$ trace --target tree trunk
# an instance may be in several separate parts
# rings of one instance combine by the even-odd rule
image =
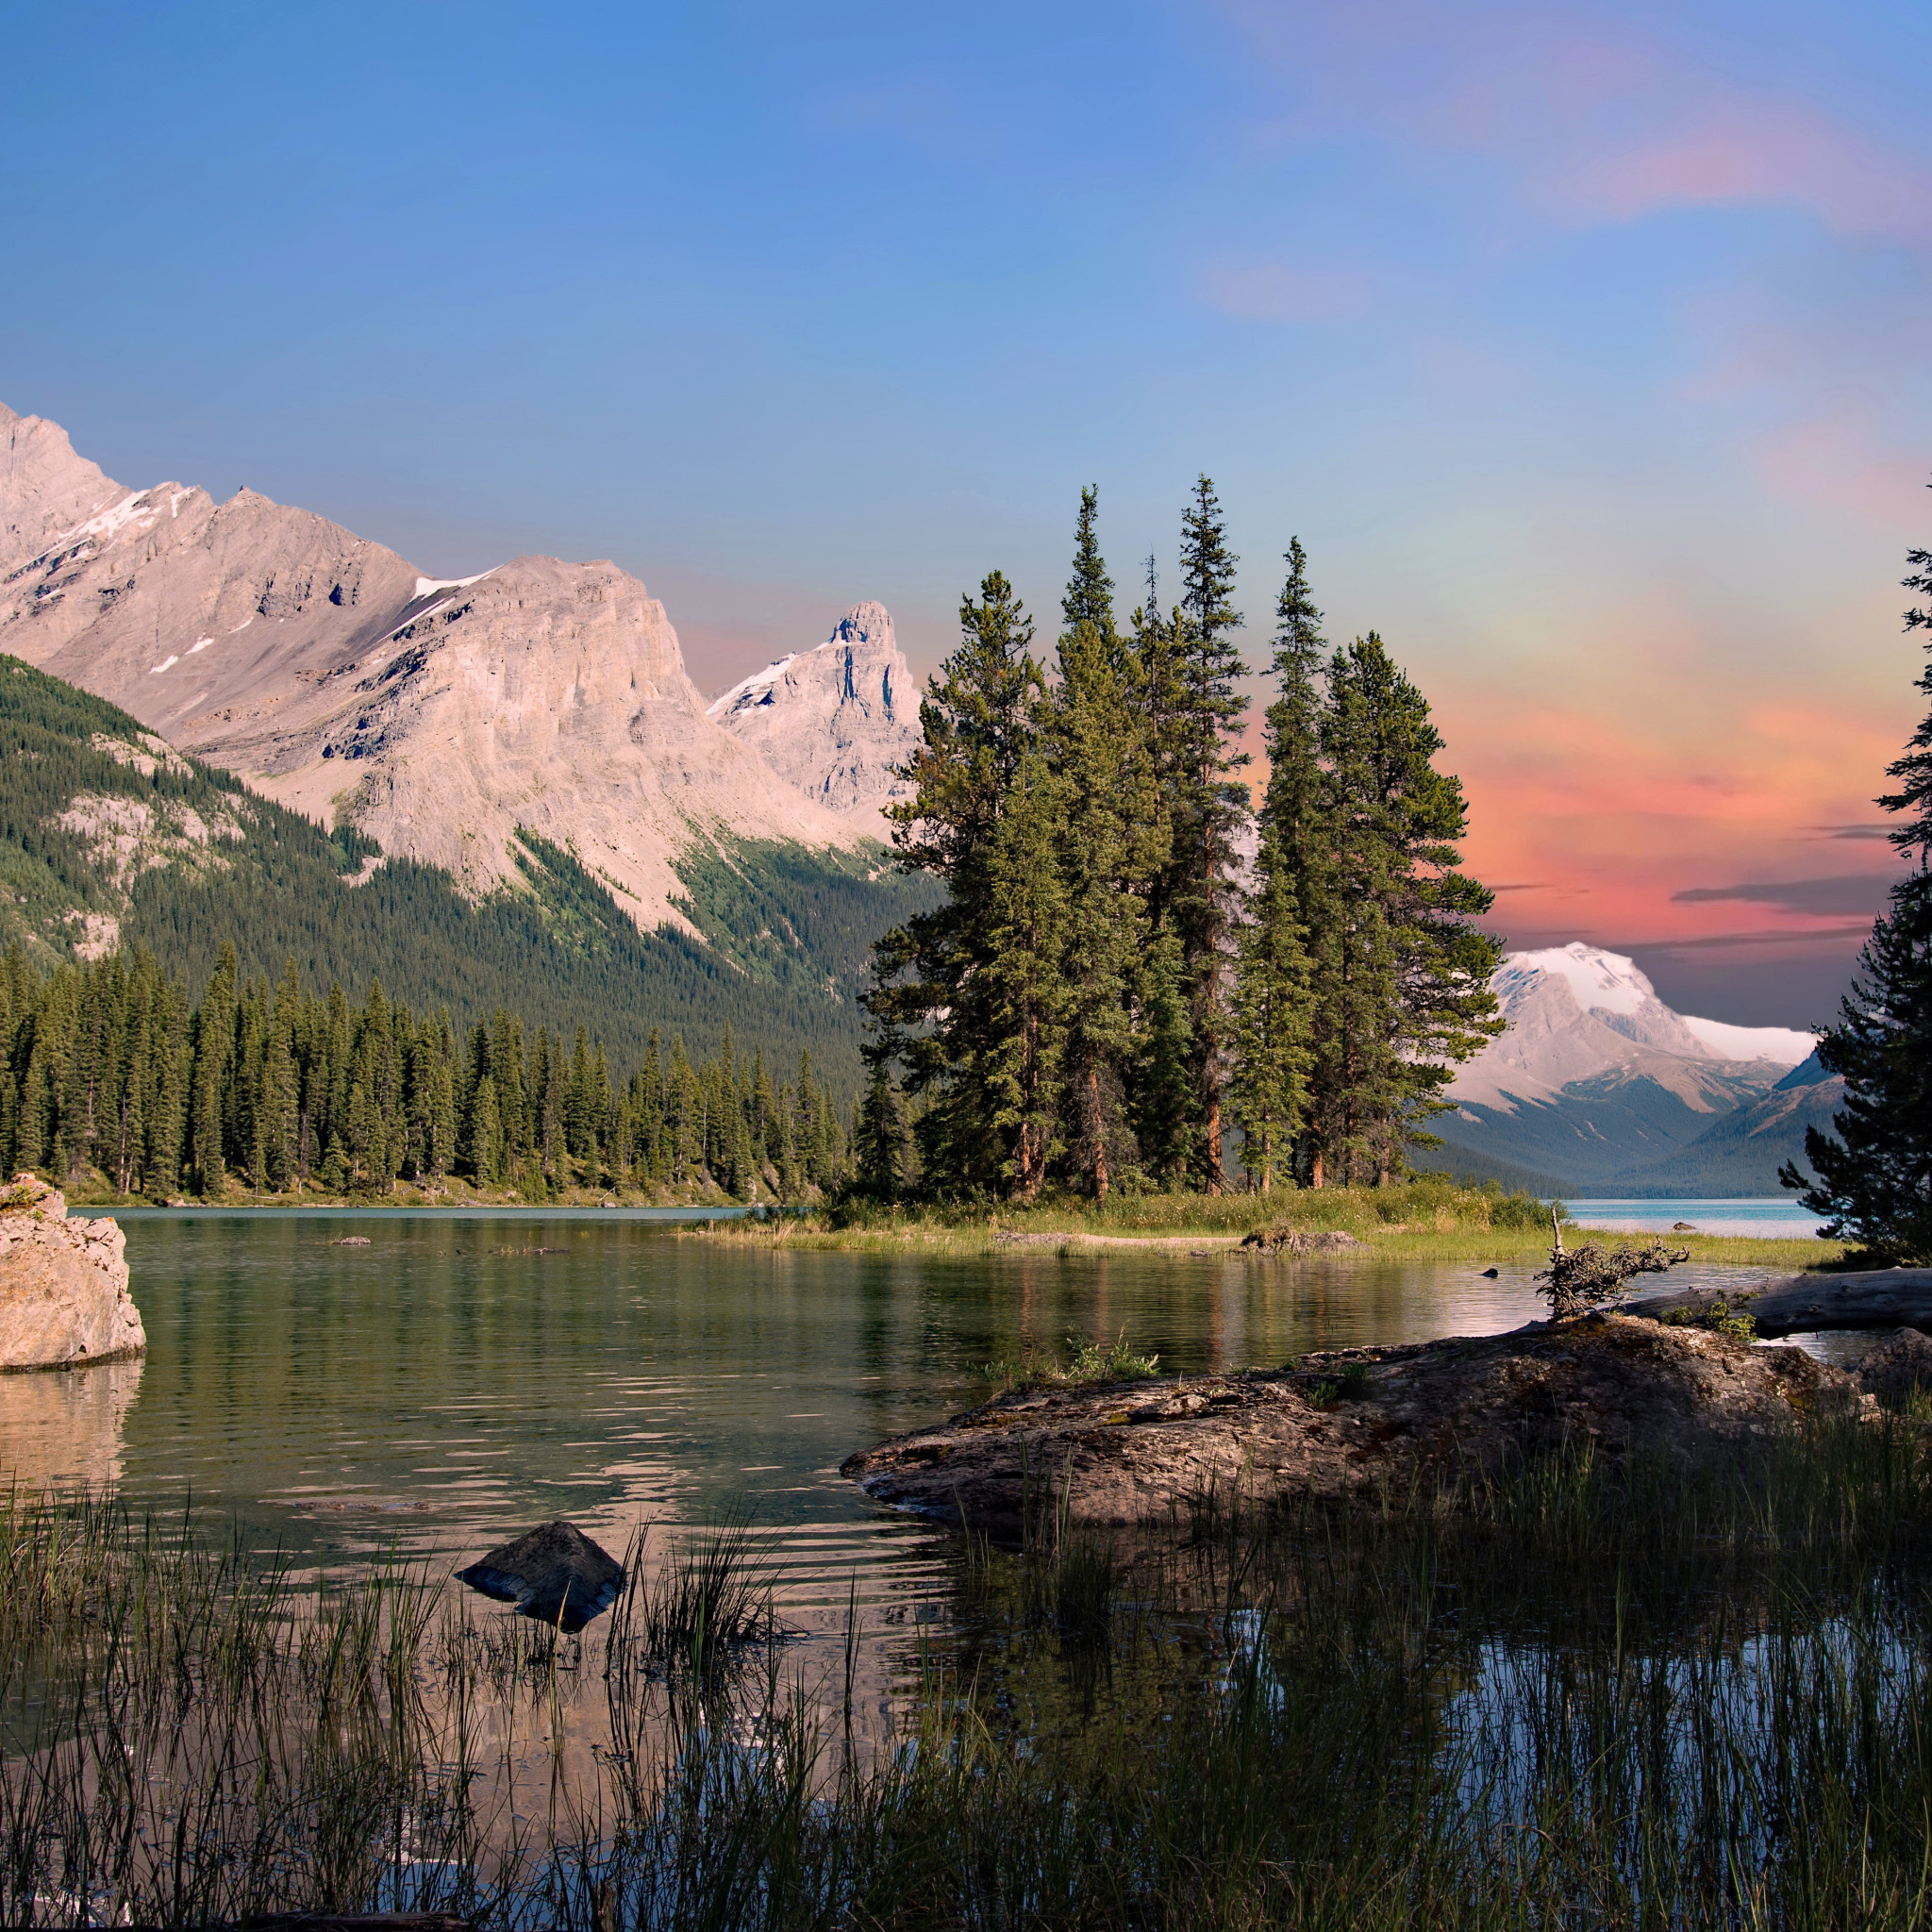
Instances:
[[[1864,1330],[1909,1327],[1932,1334],[1932,1269],[1900,1269],[1790,1276],[1749,1291],[1725,1293],[1708,1289],[1690,1288],[1649,1295],[1623,1304],[1623,1312],[1657,1319],[1677,1312],[1701,1317],[1722,1299],[1733,1312],[1754,1317],[1758,1336],[1771,1338],[1837,1329]]]
[[[1087,1074],[1087,1092],[1090,1124],[1093,1150],[1092,1175],[1096,1203],[1104,1203],[1108,1190],[1108,1177],[1106,1156],[1104,1124],[1099,1089],[1097,1062],[1090,1063]]]

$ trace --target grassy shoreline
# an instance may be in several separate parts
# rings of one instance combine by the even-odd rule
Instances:
[[[1052,1506],[1017,1553],[961,1538],[918,1630],[848,1610],[843,1662],[788,1652],[741,1536],[699,1532],[648,1569],[633,1546],[625,1595],[576,1645],[478,1606],[427,1572],[371,1557],[308,1591],[283,1566],[94,1499],[0,1497],[0,1918],[9,1923],[227,1924],[272,1912],[446,1911],[485,1929],[975,1932],[991,1925],[1204,1932],[1668,1927],[1922,1928],[1932,1917],[1924,1833],[1932,1790],[1924,1729],[1932,1659],[1923,1613],[1932,1512],[1932,1434],[1909,1413],[1762,1440],[1718,1469],[1604,1459],[1587,1443],[1477,1484],[1262,1513],[1209,1490],[1132,1544],[1088,1541]],[[880,1658],[887,1687],[874,1709],[854,1696],[861,1651]]]
[[[684,1231],[693,1238],[791,1249],[936,1256],[1161,1254],[1182,1260],[1226,1260],[1248,1232],[1283,1224],[1308,1233],[1334,1230],[1352,1235],[1363,1246],[1307,1257],[1269,1257],[1271,1268],[1316,1257],[1328,1264],[1366,1260],[1501,1265],[1542,1261],[1550,1243],[1545,1208],[1526,1197],[1426,1180],[1388,1188],[1229,1195],[1150,1194],[1117,1196],[1103,1207],[1072,1195],[1027,1208],[1011,1205],[871,1208],[784,1208],[768,1218],[738,1217],[747,1205],[715,1189],[575,1189],[534,1202],[511,1191],[477,1189],[457,1178],[433,1191],[401,1180],[389,1194],[257,1194],[233,1185],[219,1198],[169,1203],[116,1194],[95,1178],[71,1183],[64,1191],[71,1209],[101,1211],[175,1205],[213,1213],[235,1208],[341,1210],[405,1208],[419,1211],[659,1208],[733,1216]],[[1840,1241],[1691,1234],[1672,1238],[1690,1251],[1692,1264],[1767,1267],[1794,1273],[1840,1266],[1851,1251]]]
[[[938,1256],[1160,1254],[1181,1259],[1257,1261],[1239,1241],[1251,1231],[1285,1224],[1304,1233],[1338,1230],[1362,1245],[1307,1257],[1285,1255],[1258,1263],[1275,1269],[1315,1258],[1327,1266],[1364,1261],[1466,1262],[1478,1266],[1543,1262],[1551,1242],[1546,1208],[1524,1196],[1422,1181],[1383,1189],[1305,1191],[1263,1196],[1140,1195],[1117,1198],[1102,1208],[1075,1197],[1033,1207],[881,1208],[810,1213],[769,1222],[719,1224],[690,1237],[765,1247]],[[1841,1241],[1690,1233],[1670,1237],[1698,1263],[1774,1268],[1793,1272],[1840,1266],[1850,1252]],[[1621,1239],[1575,1227],[1566,1217],[1571,1241]]]

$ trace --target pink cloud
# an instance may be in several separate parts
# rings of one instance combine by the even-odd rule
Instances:
[[[1833,230],[1922,241],[1932,235],[1932,174],[1917,159],[1885,153],[1849,129],[1790,104],[1734,99],[1693,111],[1675,125],[1588,152],[1554,184],[1557,195],[1580,211],[1627,222],[1670,207],[1757,202],[1803,208]]]
[[[1202,293],[1208,306],[1232,319],[1271,324],[1317,324],[1344,320],[1363,313],[1371,307],[1372,291],[1367,276],[1356,269],[1297,269],[1277,261],[1209,267],[1202,275]]]
[[[1932,156],[1889,146],[1794,97],[1737,87],[1727,76],[1703,70],[1693,54],[1614,16],[1509,4],[1444,8],[1417,0],[1374,0],[1318,18],[1280,0],[1224,0],[1224,12],[1302,94],[1275,127],[1291,137],[1373,132],[1413,149],[1492,157],[1513,175],[1524,202],[1573,219],[1628,222],[1672,207],[1760,204],[1801,208],[1835,231],[1924,242],[1932,238]]]
[[[1928,462],[1924,452],[1909,454],[1887,447],[1878,409],[1867,397],[1837,397],[1824,413],[1787,425],[1762,438],[1754,449],[1754,468],[1771,489],[1789,499],[1917,533],[1932,521],[1932,508],[1925,500]]]

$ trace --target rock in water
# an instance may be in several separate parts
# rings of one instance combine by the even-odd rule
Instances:
[[[457,1579],[493,1600],[513,1603],[518,1613],[574,1635],[614,1603],[625,1581],[623,1567],[569,1522],[559,1520],[532,1530],[456,1573]]]
[[[0,1195],[0,1371],[67,1367],[144,1353],[145,1330],[129,1291],[122,1230],[112,1219],[68,1219],[63,1195],[30,1174],[21,1174]]]

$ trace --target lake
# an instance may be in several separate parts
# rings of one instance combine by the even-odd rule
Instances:
[[[837,1471],[852,1449],[979,1400],[978,1363],[1119,1333],[1183,1371],[1274,1364],[1314,1347],[1499,1330],[1540,1315],[1530,1261],[1428,1265],[1034,1250],[966,1258],[758,1247],[621,1211],[127,1213],[127,1256],[151,1341],[146,1360],[0,1378],[0,1481],[112,1484],[127,1501],[294,1557],[293,1590],[264,1644],[222,1591],[142,1596],[170,1613],[69,1624],[47,1657],[21,1624],[0,1720],[0,1813],[33,1819],[46,1871],[66,1870],[74,1815],[128,1868],[99,1888],[97,1923],[120,1923],[120,1890],[140,1880],[142,1922],[210,1915],[163,1897],[189,1841],[192,1880],[243,1905],[272,1869],[277,1907],[315,1903],[321,1857],[358,1860],[347,1896],[378,1906],[463,1905],[470,1878],[508,1887],[498,1924],[594,1923],[583,1896],[565,1913],[547,1903],[568,1878],[637,1858],[629,1884],[681,1871],[657,1821],[680,1818],[718,1841],[693,1899],[766,1839],[723,1805],[808,1777],[829,1804],[836,1779],[923,1763],[926,1724],[954,1721],[1026,1765],[1062,1745],[1091,1791],[1087,1748],[1142,1752],[1255,1668],[1297,1673],[1281,1714],[1343,1694],[1346,1735],[1383,1740],[1349,1762],[1392,1768],[1371,1794],[1317,1774],[1318,1801],[1347,1825],[1407,1814],[1389,1793],[1426,1788],[1505,1807],[1469,1843],[1527,1842],[1524,1739],[1569,1702],[1576,1657],[1523,1637],[1601,1612],[1609,1574],[1575,1574],[1571,1543],[1536,1548],[1478,1534],[1447,1574],[1432,1530],[1391,1569],[1390,1547],[1279,1537],[1237,1607],[1231,1524],[1111,1583],[1103,1644],[1061,1620],[1091,1558],[974,1561],[954,1537],[875,1507]],[[358,1576],[370,1554],[394,1550],[437,1578],[530,1524],[566,1515],[617,1552],[648,1522],[647,1585],[681,1535],[749,1509],[783,1639],[701,1680],[692,1650],[645,1647],[620,1612],[564,1649],[456,1585],[393,1674],[355,1639],[384,1627],[366,1591],[308,1592],[317,1571]],[[1667,1727],[1737,1659],[1737,1614],[1707,1547],[1685,1545],[1693,1589],[1724,1600],[1720,1631],[1665,1700],[1635,1699]],[[1703,1642],[1666,1562],[1630,1627]],[[1240,1771],[1303,1764],[1310,1732],[1288,1717]],[[1624,1688],[1626,1595],[1618,1571],[1615,1641],[1587,1653]],[[1259,1605],[1337,1599],[1337,1612],[1273,1627]],[[1271,1818],[1299,1818],[1311,1790],[1289,1778],[1269,1799]],[[676,1899],[620,1922],[686,1924],[697,1906]],[[986,1845],[1024,1860],[1026,1833],[995,1819]],[[1420,1738],[1445,1772],[1411,1785],[1406,1757]],[[1682,1276],[1741,1287],[1765,1271],[1700,1268]],[[1747,1811],[1737,1833],[1759,1857],[1774,1827]],[[1760,1693],[1741,1675],[1724,1707],[1749,1717]],[[1881,1698],[1874,1735],[1910,1736]],[[1805,1545],[1779,1557],[1811,1589]],[[152,1576],[174,1575],[165,1535]],[[1756,1530],[1715,1547],[1757,1551]],[[408,1591],[390,1596],[392,1640]]]
[[[1670,1232],[1677,1223],[1689,1223],[1699,1232],[1715,1235],[1783,1239],[1815,1239],[1823,1224],[1820,1217],[1807,1209],[1791,1195],[1771,1197],[1654,1199],[1600,1199],[1566,1203],[1573,1219],[1579,1226],[1626,1232]]]
[[[1502,1330],[1541,1314],[1527,1261],[1506,1262],[1492,1282],[1474,1264],[1422,1265],[1026,1252],[974,1259],[774,1250],[708,1237],[657,1216],[603,1210],[132,1212],[119,1214],[150,1345],[147,1359],[72,1374],[0,1377],[0,1466],[27,1482],[114,1482],[134,1504],[178,1511],[186,1500],[258,1548],[284,1547],[319,1565],[389,1547],[453,1565],[534,1523],[566,1515],[615,1550],[641,1522],[690,1525],[747,1506],[778,1568],[780,1603],[809,1624],[848,1598],[924,1593],[938,1547],[930,1527],[874,1507],[837,1469],[852,1451],[983,1400],[982,1362],[1062,1348],[1068,1335],[1120,1335],[1185,1373],[1271,1364],[1313,1348]]]

